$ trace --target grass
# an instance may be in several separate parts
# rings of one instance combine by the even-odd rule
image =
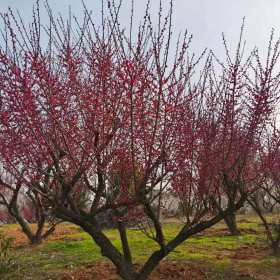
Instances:
[[[270,255],[270,252],[264,249],[259,251],[255,248],[265,248],[265,236],[261,227],[256,217],[252,216],[244,219],[242,215],[239,219],[239,227],[243,232],[241,236],[230,236],[225,234],[225,225],[221,222],[213,228],[202,234],[193,237],[189,239],[182,244],[165,259],[171,261],[195,263],[204,268],[211,268],[217,275],[215,279],[227,279],[223,275],[237,271],[252,271],[252,275],[260,273],[265,275],[265,279],[277,279],[277,275],[280,275],[280,260]],[[80,266],[102,261],[107,261],[101,255],[100,250],[92,240],[90,236],[83,232],[78,227],[68,224],[62,224],[60,229],[62,234],[54,235],[51,239],[36,247],[28,246],[18,246],[14,248],[14,252],[16,259],[17,267],[8,273],[0,275],[0,279],[7,280],[32,279],[36,280],[51,279],[66,270],[76,269]],[[156,244],[139,230],[130,229],[128,234],[135,262],[141,263],[145,261],[153,251],[158,248]],[[168,223],[164,225],[164,231],[168,240],[174,237],[182,225],[178,223]],[[117,248],[121,251],[121,246],[117,232],[114,230],[107,230],[105,233],[112,241]],[[13,225],[3,226],[2,230],[8,234],[12,231],[18,232],[17,226]]]

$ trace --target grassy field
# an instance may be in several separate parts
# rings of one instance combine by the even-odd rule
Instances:
[[[242,235],[236,237],[228,235],[224,224],[220,223],[213,228],[186,241],[165,259],[161,268],[163,274],[178,274],[177,279],[213,279],[224,280],[233,279],[259,279],[272,280],[280,279],[280,259],[273,256],[266,247],[264,231],[257,218],[252,216],[239,216],[239,227],[242,231]],[[108,261],[101,256],[100,251],[89,236],[77,227],[67,223],[59,226],[55,234],[42,244],[38,246],[29,246],[17,225],[2,226],[0,229],[4,234],[15,237],[13,252],[15,263],[10,270],[0,274],[0,280],[29,280],[61,279],[65,280],[72,279],[118,279]],[[135,263],[140,264],[157,248],[156,244],[148,238],[139,230],[132,229],[128,232]],[[167,222],[164,227],[165,234],[169,240],[174,236],[181,226],[179,222]],[[117,232],[109,229],[106,233],[118,248],[121,248]],[[193,276],[181,278],[180,269],[185,271],[188,267],[188,274]],[[98,273],[105,271],[111,271],[101,277]],[[154,278],[158,279],[168,279],[166,278]]]

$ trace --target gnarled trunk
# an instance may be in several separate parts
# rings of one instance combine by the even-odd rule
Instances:
[[[46,220],[44,216],[41,217],[39,221],[37,221],[37,228],[36,232],[33,232],[33,231],[28,223],[22,216],[19,211],[17,204],[14,204],[8,209],[10,214],[14,217],[16,221],[20,226],[23,232],[26,236],[28,239],[30,244],[34,245],[38,245],[39,244],[51,234],[53,233],[55,229],[55,225],[51,226],[49,229],[44,232],[43,231],[45,223],[45,219]]]
[[[211,227],[219,222],[231,213],[231,211],[236,211],[242,206],[245,199],[243,197],[233,208],[222,211],[210,220],[201,222],[192,227],[185,225],[173,240],[172,240],[167,243],[162,244],[161,248],[153,253],[139,271],[136,270],[131,261],[131,256],[129,248],[129,244],[124,230],[121,226],[120,234],[121,240],[124,247],[123,249],[124,253],[122,255],[119,251],[112,243],[109,238],[105,235],[93,216],[81,213],[76,213],[66,208],[59,206],[55,209],[55,214],[58,218],[75,224],[81,227],[84,231],[88,233],[101,250],[101,254],[111,260],[117,269],[117,273],[125,280],[146,280],[152,272],[163,259],[178,246],[192,236],[206,229]]]

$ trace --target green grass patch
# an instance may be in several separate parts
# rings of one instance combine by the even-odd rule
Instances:
[[[225,234],[225,225],[221,222],[209,231],[190,238],[183,243],[165,259],[168,261],[173,261],[195,263],[202,267],[206,267],[216,271],[218,280],[220,276],[230,274],[234,267],[245,270],[250,269],[272,275],[280,275],[280,259],[270,256],[268,252],[264,257],[256,259],[234,259],[235,255],[242,249],[260,246],[264,246],[265,236],[262,228],[256,217],[242,216],[238,218],[238,225],[243,234],[239,236],[232,236]],[[42,275],[42,271],[46,272],[54,277],[61,272],[68,269],[74,269],[82,265],[92,264],[101,261],[108,261],[101,254],[99,247],[95,244],[90,236],[77,227],[73,225],[65,223],[63,226],[66,233],[55,240],[49,240],[40,245],[35,247],[29,246],[21,248],[17,248],[13,251],[17,257],[17,266],[13,272],[9,273],[9,278],[5,275],[0,275],[0,280],[17,280],[22,279],[23,274],[28,279],[38,280],[45,279],[45,274]],[[130,229],[128,232],[128,236],[134,258],[134,262],[144,262],[154,251],[158,249],[158,245],[140,230]],[[170,223],[164,225],[164,232],[167,240],[174,238],[183,225],[179,223]],[[108,230],[104,232],[117,248],[121,252],[121,245],[119,236],[117,230]],[[16,225],[9,225],[0,227],[8,233],[11,229],[15,229]]]

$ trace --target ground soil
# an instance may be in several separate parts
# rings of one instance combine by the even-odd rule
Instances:
[[[256,273],[256,270],[251,270],[239,265],[242,261],[253,263],[260,260],[269,254],[267,247],[253,246],[251,245],[239,247],[238,250],[234,249],[225,249],[216,255],[217,260],[221,260],[227,255],[232,261],[233,266],[231,272],[224,272],[223,276],[217,275],[215,269],[212,269],[200,263],[194,263],[179,261],[170,261],[164,260],[156,269],[149,278],[149,280],[229,280],[280,280],[280,276],[278,277],[264,271],[262,276],[260,272]],[[53,278],[47,278],[54,280],[118,280],[122,279],[117,274],[115,268],[109,262],[98,262],[91,265],[82,266],[78,268],[68,269],[58,276]],[[56,229],[55,233],[49,237],[49,240],[66,240],[75,241],[68,236],[80,230],[76,227],[59,225]],[[28,246],[28,241],[19,228],[9,228],[9,235],[16,237],[14,244],[17,247],[23,247]],[[225,236],[229,234],[225,228],[213,228],[201,233],[210,236]],[[242,229],[242,233],[255,233],[255,229]],[[140,265],[136,263],[136,267],[140,267]]]
[[[206,280],[207,278],[206,273],[197,267],[191,265],[187,265],[183,263],[173,262],[165,262],[160,264],[156,270],[152,274],[148,280],[184,280],[188,279],[197,280]],[[82,267],[78,270],[71,272],[67,272],[60,280],[107,280],[121,280],[121,278],[117,276],[116,271],[113,266],[108,263],[98,263],[92,266]]]

